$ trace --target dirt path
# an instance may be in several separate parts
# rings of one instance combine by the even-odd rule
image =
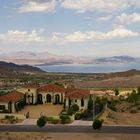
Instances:
[[[29,140],[87,140],[85,139],[90,140],[133,140],[131,139],[139,140],[140,134],[139,135],[127,134],[97,134],[93,133],[95,134],[89,133],[91,134],[87,133],[37,133],[39,132],[35,133],[15,133],[3,132],[5,133],[0,133],[0,140],[26,140],[24,139]]]

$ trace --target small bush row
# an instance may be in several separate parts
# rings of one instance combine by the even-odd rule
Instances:
[[[60,115],[60,118],[59,119],[51,117],[41,116],[37,121],[37,125],[40,127],[42,127],[46,125],[46,123],[56,124],[60,123],[64,124],[69,123],[71,122],[71,118],[67,115]]]

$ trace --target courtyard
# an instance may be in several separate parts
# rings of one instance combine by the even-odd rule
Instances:
[[[29,114],[29,118],[34,119],[38,119],[41,115],[50,116],[58,116],[61,111],[62,111],[63,107],[63,105],[58,105],[60,104],[54,105],[50,103],[45,103],[47,104],[32,105],[28,105],[23,108],[25,109],[23,109],[17,113],[20,114],[25,114],[23,115]]]

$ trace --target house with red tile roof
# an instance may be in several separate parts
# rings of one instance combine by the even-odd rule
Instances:
[[[16,91],[13,91],[8,93],[4,95],[1,95],[0,98],[0,112],[10,113],[14,113],[18,111],[23,107],[24,103],[24,94],[20,92]]]
[[[38,91],[38,103],[47,103],[60,104],[64,103],[65,97],[65,88],[62,86],[61,86],[54,84],[47,84],[49,85],[44,85],[39,87],[37,93]]]
[[[21,86],[23,87],[17,90],[20,91],[24,93],[25,94],[26,104],[43,104],[47,103],[58,104],[65,104],[65,107],[68,108],[72,105],[75,104],[77,104],[78,105],[80,109],[87,109],[88,102],[89,98],[90,92],[89,90],[79,89],[73,87],[69,87],[65,86],[64,87],[59,85],[53,84],[39,85],[41,86],[35,85],[30,84],[28,85]]]
[[[26,104],[32,105],[30,104],[36,104],[37,102],[37,90],[39,87],[40,86],[34,83],[28,83],[24,85],[23,85],[19,88],[16,90],[25,94],[25,98]]]
[[[90,93],[90,91],[88,90],[81,89],[77,89],[71,88],[73,89],[67,89],[67,91],[65,97],[65,104],[66,108],[70,108],[73,104],[77,104],[78,105],[80,109],[87,109],[88,108],[88,104]]]

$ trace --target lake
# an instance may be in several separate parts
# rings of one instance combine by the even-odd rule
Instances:
[[[131,69],[135,69],[140,70],[140,63],[130,63],[126,64],[70,64],[54,65],[50,65],[40,66],[36,66],[43,70],[49,72],[56,72],[73,73],[106,73],[115,72],[126,71]]]

